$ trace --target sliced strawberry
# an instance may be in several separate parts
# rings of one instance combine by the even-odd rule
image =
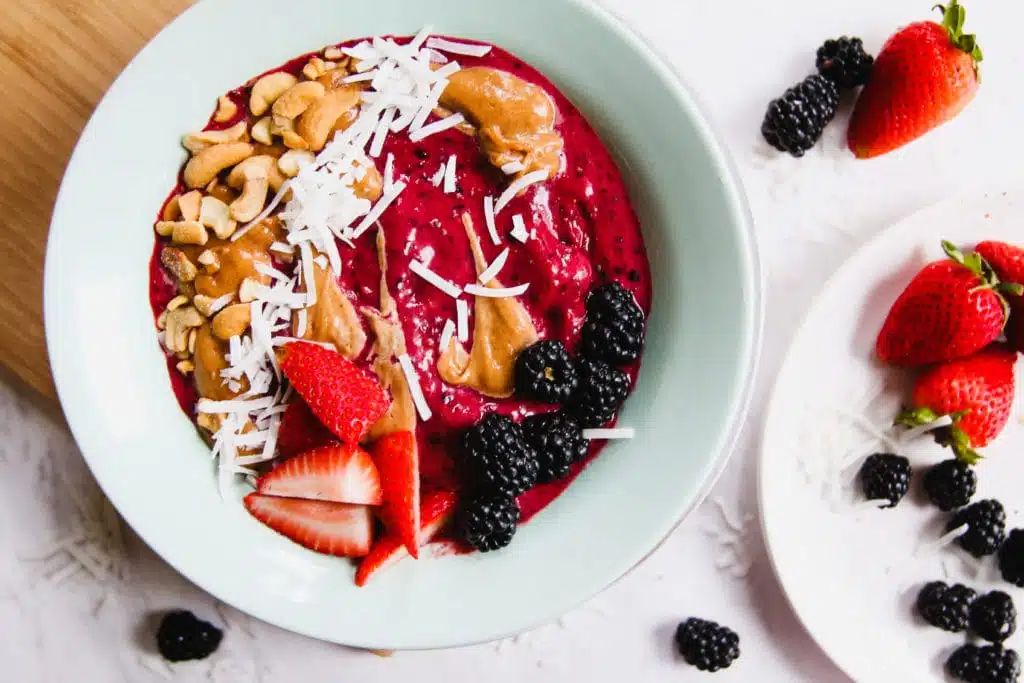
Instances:
[[[270,528],[299,544],[318,553],[346,557],[363,557],[369,552],[373,538],[373,518],[370,508],[366,506],[287,498],[251,493],[245,497],[244,503],[248,511],[258,520]]]
[[[283,347],[281,354],[281,369],[321,423],[346,443],[358,443],[378,419],[384,415],[390,405],[390,399],[377,380],[370,372],[357,366],[337,352],[309,342],[291,342]]]
[[[257,483],[257,492],[267,495],[362,505],[379,505],[382,501],[382,487],[378,470],[368,453],[358,446],[336,444],[319,448],[289,459],[259,479]]]
[[[287,406],[282,418],[277,437],[277,455],[281,458],[290,458],[300,454],[337,441],[333,433],[321,424],[309,407],[301,398],[297,397]]]
[[[383,491],[383,501],[382,518],[390,534],[397,536],[404,544],[413,558],[418,558],[417,531],[420,527],[419,473],[417,449],[414,435],[407,431],[398,431],[384,436],[373,445],[372,454],[380,474]]]
[[[455,509],[456,497],[454,493],[443,491],[436,491],[424,496],[420,508],[421,527],[417,536],[418,546],[426,545],[443,529],[450,520]],[[366,557],[361,561],[356,573],[355,581],[358,586],[364,586],[372,575],[385,568],[391,566],[408,557],[409,553],[403,541],[393,534],[388,534],[375,543]]]

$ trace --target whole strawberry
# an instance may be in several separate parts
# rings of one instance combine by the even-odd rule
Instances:
[[[998,241],[983,241],[977,245],[976,250],[991,266],[996,275],[1004,282],[1024,284],[1024,248]],[[1019,352],[1024,352],[1024,297],[1013,295],[1008,295],[1007,299],[1010,305],[1010,315],[1006,330],[1007,339],[1013,348]]]
[[[871,78],[857,101],[848,130],[848,147],[859,159],[882,155],[914,140],[958,115],[973,98],[979,85],[978,64],[982,59],[982,53],[973,34],[964,34],[965,9],[955,0],[947,6],[937,5],[943,12],[942,23],[927,21],[910,24],[889,38],[876,58]]]
[[[876,341],[876,353],[883,362],[904,366],[919,366],[967,356],[995,341],[1002,333],[1008,314],[1007,304],[1000,292],[1020,294],[1021,285],[1001,283],[986,261],[976,253],[963,254],[951,242],[943,241],[942,246],[949,259],[934,262],[924,267],[907,286],[890,310]]]
[[[970,463],[976,462],[981,456],[975,449],[984,447],[999,435],[1009,419],[1015,391],[1014,365],[1017,353],[1002,346],[992,346],[971,356],[940,364],[926,370],[916,381],[913,393],[913,408],[901,414],[896,421],[898,425],[917,426],[931,423],[943,416],[949,416],[954,424],[942,428],[938,435],[941,442],[951,447],[958,458]]]

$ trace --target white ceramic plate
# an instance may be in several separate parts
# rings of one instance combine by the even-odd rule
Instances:
[[[477,4],[456,0],[382,0],[370,3],[304,0],[203,0],[164,30],[121,75],[92,118],[70,162],[53,217],[46,269],[46,326],[52,367],[65,415],[98,482],[132,527],[169,563],[213,595],[268,622],[316,637],[363,647],[388,648],[439,647],[493,639],[552,619],[608,585],[643,558],[699,500],[723,465],[745,411],[760,333],[760,276],[748,215],[734,173],[687,91],[639,39],[598,8],[573,0],[529,0]],[[654,280],[654,308],[638,390],[625,407],[621,423],[638,428],[634,442],[613,444],[563,496],[521,530],[511,548],[495,553],[402,564],[360,589],[353,585],[351,564],[306,551],[255,522],[236,501],[219,500],[208,453],[174,402],[147,302],[148,261],[152,246],[151,223],[184,158],[178,139],[204,123],[218,95],[293,57],[343,39],[380,34],[412,34],[429,23],[439,32],[498,42],[538,67],[575,100],[622,159],[647,240]]]
[[[927,504],[919,488],[924,466],[951,456],[927,437],[896,445],[910,458],[915,474],[911,492],[895,510],[866,509],[855,478],[863,455],[893,448],[880,438],[894,434],[886,427],[900,407],[912,376],[883,366],[872,357],[876,336],[891,304],[923,264],[943,257],[939,243],[942,238],[967,246],[988,238],[1020,243],[1024,218],[1024,192],[1014,191],[951,200],[925,210],[885,231],[863,247],[836,273],[818,297],[797,334],[783,366],[767,414],[759,476],[762,522],[771,558],[787,596],[810,633],[841,669],[860,683],[922,683],[946,680],[942,667],[948,656],[965,638],[929,627],[911,610],[920,586],[931,580],[963,581],[981,591],[996,587],[1011,593],[1024,608],[1024,592],[1000,580],[995,560],[977,561],[953,545],[939,550],[926,544],[940,536],[948,516]],[[1023,525],[1024,430],[1017,407],[1004,433],[985,451],[987,458],[978,467],[979,491],[975,499],[995,497],[1006,505],[1009,527]],[[1010,648],[1023,642],[1019,633],[1007,641]]]

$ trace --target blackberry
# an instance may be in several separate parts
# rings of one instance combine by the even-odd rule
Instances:
[[[967,505],[976,491],[977,479],[975,472],[966,462],[954,458],[942,462],[929,469],[925,475],[923,482],[923,487],[927,496],[932,503],[942,511],[950,511]]]
[[[955,540],[961,547],[972,555],[978,558],[996,553],[1003,541],[1005,533],[1005,512],[1001,503],[992,499],[986,499],[972,504],[958,511],[947,524],[947,531],[951,531],[966,524],[968,530]]]
[[[969,612],[969,624],[972,631],[978,636],[990,642],[1000,643],[1007,639],[1015,631],[1017,613],[1011,597],[1003,591],[992,591],[977,598],[971,606]]]
[[[583,438],[580,426],[572,417],[560,412],[554,412],[528,416],[521,424],[528,442],[535,451],[539,467],[538,476],[538,483],[544,483],[560,479],[568,474],[572,465],[586,456],[589,443]]]
[[[714,622],[695,618],[690,618],[678,625],[675,636],[676,647],[686,662],[703,671],[715,671],[729,667],[740,655],[738,635],[730,629]]]
[[[633,295],[617,282],[613,281],[600,286],[590,293],[586,303],[587,317],[582,329],[581,349],[583,354],[589,358],[601,360],[613,365],[623,365],[633,362],[639,357],[644,341],[644,314]]]
[[[946,668],[951,676],[966,683],[1017,683],[1021,669],[1020,658],[1014,650],[992,645],[981,647],[971,644],[966,644],[954,651],[947,661]]]
[[[460,536],[475,549],[482,552],[488,552],[508,546],[516,532],[521,513],[515,498],[500,494],[478,494],[464,502],[458,511],[456,525]]]
[[[522,428],[508,417],[495,413],[490,413],[464,433],[462,439],[464,462],[470,479],[482,492],[497,493],[513,498],[532,488],[536,484],[538,468],[536,455],[525,439]]]
[[[532,345],[520,353],[515,363],[515,383],[517,391],[524,397],[548,403],[563,403],[568,400],[578,383],[576,369],[572,359],[560,340],[543,340]]]
[[[629,378],[625,373],[600,360],[580,359],[578,365],[579,384],[566,408],[584,428],[599,427],[611,420],[626,398],[629,392]]]
[[[223,632],[210,623],[199,619],[191,612],[186,610],[175,610],[166,614],[161,621],[156,636],[158,650],[165,659],[172,662],[204,659],[216,651],[222,640]]]
[[[1009,532],[998,552],[998,563],[1003,579],[1010,583],[1019,587],[1024,587],[1024,530],[1014,529]]]
[[[826,126],[834,118],[839,101],[839,94],[835,84],[823,76],[815,73],[787,90],[782,97],[772,100],[769,104],[761,128],[762,135],[768,143],[780,151],[799,157],[816,144]]]
[[[918,594],[916,605],[917,611],[926,622],[945,631],[952,632],[962,632],[968,627],[970,606],[976,597],[976,591],[960,584],[948,585],[940,581],[927,583]]]
[[[870,76],[874,61],[873,57],[865,52],[862,40],[856,37],[852,38],[844,36],[837,39],[829,39],[817,50],[816,66],[819,73],[833,82],[841,89],[852,89],[866,84]]]
[[[867,457],[860,470],[860,474],[862,489],[867,500],[888,500],[889,504],[881,507],[886,508],[895,507],[902,499],[909,489],[911,477],[911,469],[909,460],[905,457],[887,453],[877,453]]]

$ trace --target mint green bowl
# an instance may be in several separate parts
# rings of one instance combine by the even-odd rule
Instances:
[[[93,473],[120,513],[152,548],[185,576],[220,599],[275,625],[329,641],[370,648],[432,648],[490,640],[553,619],[615,581],[648,554],[704,496],[725,462],[745,415],[759,347],[761,318],[760,275],[751,223],[735,171],[687,89],[645,43],[601,9],[580,0],[535,0],[476,4],[458,0],[382,0],[366,3],[315,0],[204,0],[183,14],[147,46],[121,75],[94,114],[70,161],[54,212],[46,262],[45,316],[51,364],[65,415]],[[611,444],[566,493],[521,530],[512,546],[496,553],[403,563],[361,589],[353,585],[350,564],[308,552],[259,526],[237,503],[219,499],[207,451],[175,404],[153,328],[146,292],[153,216],[184,157],[177,140],[204,122],[217,96],[254,75],[322,45],[365,35],[413,33],[428,23],[438,32],[496,42],[538,67],[579,106],[618,155],[643,226],[654,276],[654,306],[638,389],[626,405],[620,422],[638,428],[635,440]]]

